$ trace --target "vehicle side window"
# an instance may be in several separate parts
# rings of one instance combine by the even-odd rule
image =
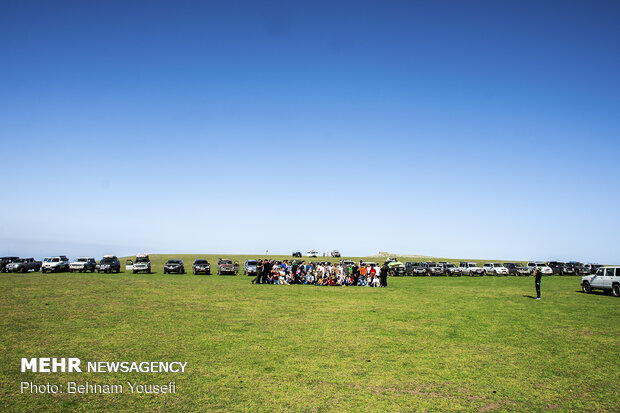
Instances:
[[[614,274],[615,270],[614,268],[607,268],[606,271],[606,276],[612,277],[616,274]]]
[[[601,276],[604,274],[604,270],[603,268],[599,268],[596,273],[596,275]]]

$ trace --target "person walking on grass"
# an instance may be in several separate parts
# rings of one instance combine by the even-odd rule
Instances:
[[[540,300],[541,296],[541,292],[540,287],[541,289],[541,283],[542,273],[540,269],[536,269],[534,274],[535,278],[535,285],[537,296],[536,300]]]

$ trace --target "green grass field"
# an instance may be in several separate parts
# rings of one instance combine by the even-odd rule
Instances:
[[[161,265],[169,256],[153,256],[155,274],[0,274],[0,405],[3,411],[212,411],[216,410],[283,411],[454,411],[620,411],[620,300],[602,293],[587,295],[580,292],[579,277],[543,277],[543,300],[535,301],[532,277],[414,277],[390,278],[388,288],[251,285],[248,276],[162,275]],[[187,361],[186,374],[20,373],[20,357],[78,357],[85,361]],[[112,384],[133,381],[154,384],[176,381],[177,394],[159,395],[121,394],[20,394],[21,381],[62,384],[69,381]],[[195,256],[181,256],[189,269]],[[217,258],[206,256],[214,267]],[[242,264],[245,257],[234,256]]]

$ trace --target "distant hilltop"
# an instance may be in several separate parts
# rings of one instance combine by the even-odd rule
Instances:
[[[407,254],[399,254],[380,251],[379,253],[374,256],[379,257],[406,257],[423,259],[426,258],[431,258],[433,257],[423,255]]]

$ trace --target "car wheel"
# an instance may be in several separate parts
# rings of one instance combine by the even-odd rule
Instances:
[[[591,293],[592,289],[590,283],[586,281],[584,281],[582,285],[582,291],[585,293]]]
[[[613,296],[618,297],[620,297],[620,284],[614,284],[612,287],[612,292]]]

